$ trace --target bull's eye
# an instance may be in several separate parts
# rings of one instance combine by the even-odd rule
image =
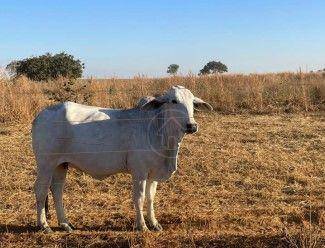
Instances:
[[[173,105],[174,104],[177,104],[177,101],[176,100],[172,100]]]

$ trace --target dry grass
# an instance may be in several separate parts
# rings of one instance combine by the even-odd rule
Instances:
[[[35,162],[30,146],[30,124],[0,124],[0,182],[0,247],[44,246],[51,247],[130,247],[286,247],[298,244],[312,236],[312,242],[318,234],[317,247],[324,245],[325,211],[325,156],[325,122],[324,113],[264,116],[206,114],[201,112],[196,118],[201,128],[200,132],[186,137],[180,152],[179,168],[175,176],[167,182],[159,185],[158,190],[156,208],[158,217],[164,228],[164,232],[139,234],[132,232],[134,215],[131,199],[131,181],[129,175],[115,175],[103,181],[97,181],[75,170],[70,169],[65,194],[65,201],[68,216],[78,229],[74,234],[58,232],[52,235],[46,235],[34,232],[35,218],[34,196],[32,190],[35,177]],[[320,229],[319,233],[303,233],[311,226]],[[50,224],[56,227],[56,221],[51,219]],[[50,211],[54,214],[53,205]]]
[[[248,75],[237,75],[202,77],[190,76],[159,79],[135,78],[131,80],[84,80],[76,84],[69,84],[63,79],[54,82],[37,84],[21,78],[14,81],[0,80],[0,187],[0,247],[193,247],[311,247],[316,242],[315,247],[324,247],[325,225],[325,116],[324,112],[325,90],[325,77],[320,74],[285,74]],[[103,181],[97,181],[78,171],[70,169],[65,194],[67,215],[78,230],[71,234],[59,232],[49,235],[35,232],[35,202],[32,188],[35,178],[35,163],[30,144],[30,123],[39,110],[56,101],[69,99],[94,105],[124,108],[132,107],[140,96],[158,93],[175,84],[185,85],[197,95],[211,103],[218,112],[210,113],[199,113],[196,118],[200,125],[200,133],[186,136],[180,152],[179,168],[175,176],[166,183],[159,184],[156,204],[157,216],[164,228],[164,232],[138,234],[133,232],[134,213],[131,198],[131,181],[129,175],[115,175]],[[57,226],[54,218],[50,222],[50,226]],[[51,211],[54,216],[54,209],[52,205]]]
[[[31,121],[41,108],[58,100],[70,100],[104,107],[121,108],[131,108],[141,96],[160,93],[173,85],[179,84],[187,87],[194,93],[209,102],[219,113],[251,113],[256,114],[305,112],[321,110],[325,110],[325,74],[318,74],[314,73],[306,74],[281,73],[279,74],[249,75],[222,75],[199,77],[192,75],[185,77],[174,77],[157,79],[143,78],[136,78],[129,80],[114,79],[100,80],[82,80],[71,86],[63,79],[48,83],[35,83],[23,78],[9,81],[0,79],[0,122],[11,121]]]

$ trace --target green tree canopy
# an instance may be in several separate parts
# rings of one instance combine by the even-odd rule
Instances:
[[[214,61],[210,61],[201,69],[199,74],[201,75],[208,74],[220,73],[227,72],[228,70],[227,66],[221,62],[219,60],[218,62]]]
[[[174,75],[177,74],[179,67],[180,66],[176,64],[172,64],[170,65],[169,65],[167,69],[167,73],[172,74],[170,75]]]
[[[79,60],[74,58],[75,57],[64,52],[53,55],[49,53],[40,56],[27,58],[22,60],[14,61],[7,65],[6,69],[10,71],[11,74],[17,76],[24,75],[32,80],[39,81],[55,79],[59,77],[64,77],[68,78],[73,79],[81,77],[84,68],[84,64]]]

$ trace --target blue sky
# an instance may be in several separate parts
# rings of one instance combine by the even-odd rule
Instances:
[[[325,68],[325,1],[321,0],[235,0],[155,0],[139,1],[81,0],[57,1],[43,0],[0,0],[0,66],[5,66],[9,61],[48,52],[55,53],[65,51],[74,55],[82,60],[86,67],[84,76],[109,77],[131,77],[137,74],[144,74],[150,76],[159,76],[166,75],[166,69],[169,64],[178,63],[182,74],[190,72],[197,73],[209,60],[220,60],[229,66],[230,72],[239,73],[286,71],[297,71],[300,67],[304,70]]]

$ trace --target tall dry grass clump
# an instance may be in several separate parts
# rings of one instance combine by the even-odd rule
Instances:
[[[12,80],[1,80],[0,85],[1,102],[0,107],[0,121],[14,121],[31,120],[40,109],[52,103],[69,100],[82,103],[114,108],[132,108],[141,96],[159,94],[174,85],[182,85],[188,88],[196,95],[211,103],[215,110],[224,113],[249,113],[262,114],[288,112],[316,111],[325,109],[325,74],[309,73],[278,73],[273,74],[229,75],[200,76],[190,75],[183,77],[152,78],[138,77],[131,79],[95,79],[72,81],[61,79],[52,82],[36,83],[23,78]]]
[[[39,84],[30,81],[24,77],[20,77],[20,78],[13,80],[0,79],[0,122],[15,121],[28,121],[34,118],[35,115],[45,106],[49,104],[47,97],[43,94],[42,89]]]

